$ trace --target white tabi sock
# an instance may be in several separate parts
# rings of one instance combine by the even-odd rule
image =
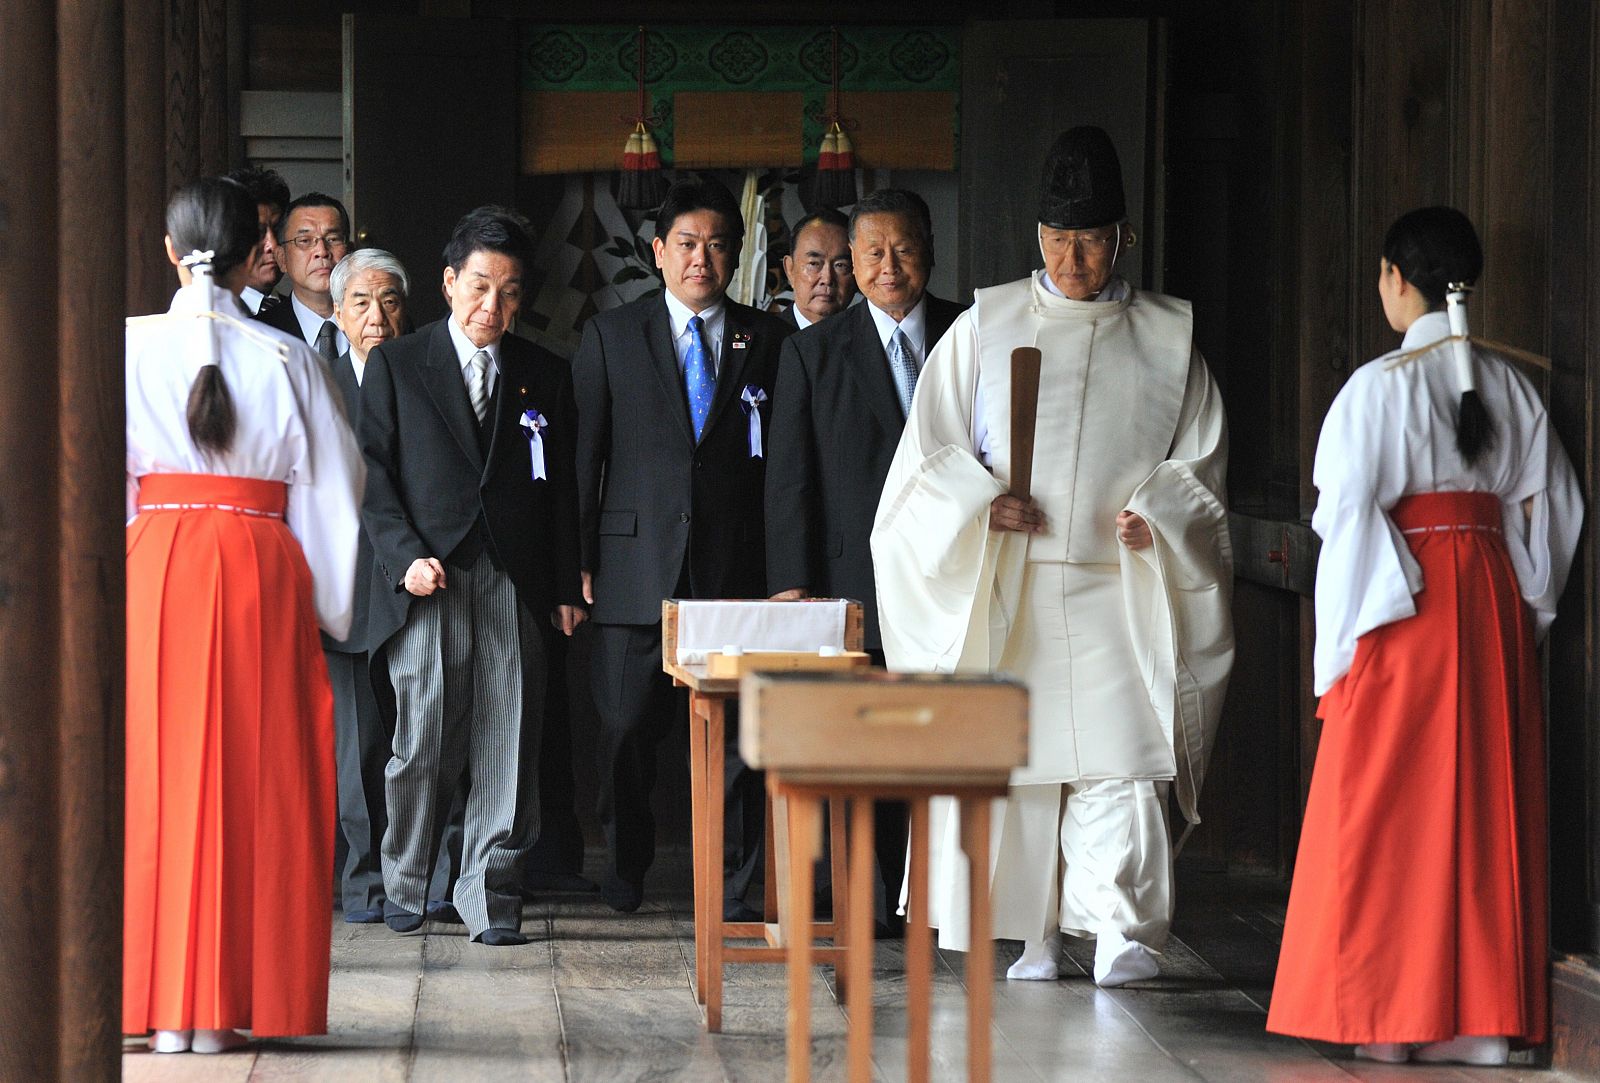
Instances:
[[[1042,981],[1056,980],[1060,974],[1057,959],[1060,943],[1060,933],[1052,931],[1042,939],[1025,941],[1023,955],[1007,969],[1006,976],[1007,980]]]
[[[1414,1060],[1426,1062],[1447,1062],[1478,1066],[1495,1066],[1507,1064],[1509,1059],[1509,1043],[1505,1037],[1476,1036],[1458,1036],[1450,1040],[1421,1045],[1412,1054]]]
[[[148,1044],[151,1050],[158,1053],[177,1053],[189,1051],[193,1034],[193,1030],[156,1030],[149,1039]]]
[[[216,1054],[243,1047],[248,1044],[248,1039],[237,1031],[229,1029],[196,1029],[191,1046],[192,1052],[199,1054]]]
[[[1355,1058],[1387,1063],[1403,1063],[1409,1060],[1411,1055],[1411,1047],[1409,1043],[1367,1043],[1355,1045],[1354,1054]]]
[[[1101,988],[1115,988],[1130,982],[1155,978],[1160,970],[1153,953],[1141,943],[1126,938],[1120,930],[1107,928],[1101,931],[1097,937],[1094,971],[1094,980]]]

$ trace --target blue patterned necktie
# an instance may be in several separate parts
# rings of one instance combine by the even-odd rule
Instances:
[[[892,370],[896,375],[897,390],[900,396],[903,413],[908,417],[918,376],[917,367],[912,357],[909,343],[904,333],[900,328],[896,328],[889,342],[888,357]]]
[[[701,438],[715,387],[715,377],[703,334],[704,321],[698,315],[690,318],[688,325],[690,336],[685,363],[685,382],[694,436],[697,443]]]

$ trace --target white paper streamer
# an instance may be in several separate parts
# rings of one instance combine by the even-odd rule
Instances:
[[[1463,284],[1451,284],[1446,298],[1447,312],[1452,338],[1452,346],[1459,388],[1463,392],[1476,389],[1471,359],[1468,324],[1465,307],[1466,299],[1471,287]]]

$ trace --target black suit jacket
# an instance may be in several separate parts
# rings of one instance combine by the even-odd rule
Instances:
[[[661,601],[677,594],[685,570],[690,597],[765,597],[763,498],[766,459],[751,455],[749,418],[742,397],[747,388],[760,390],[769,400],[759,405],[765,435],[769,430],[779,347],[792,328],[776,317],[728,300],[715,392],[701,440],[696,444],[665,299],[655,296],[597,314],[587,323],[573,365],[580,421],[578,465],[583,567],[594,574],[593,618],[600,623],[651,624],[659,621]]]
[[[252,318],[286,333],[298,340],[304,341],[303,331],[294,312],[292,301],[288,296],[284,296],[280,302],[254,314]],[[315,344],[311,343],[312,348],[315,349]]]
[[[437,322],[371,350],[362,383],[359,436],[369,473],[361,518],[375,553],[367,643],[375,651],[403,625],[413,596],[403,588],[405,572],[417,558],[447,559],[475,529],[483,531],[483,543],[514,584],[520,600],[539,618],[559,604],[581,605],[574,454],[578,427],[567,363],[532,343],[508,334],[501,341],[499,375],[490,405],[490,425],[480,427],[470,405],[457,354],[445,321]],[[535,409],[549,421],[542,434],[547,480],[532,478],[531,446],[519,422],[527,409]]]
[[[363,653],[367,651],[367,629],[370,604],[370,574],[373,564],[373,549],[364,525],[358,535],[358,547],[353,617],[349,633],[344,641],[334,640],[325,633],[321,634],[324,649],[344,653]],[[361,385],[356,380],[350,352],[346,352],[330,367],[333,380],[341,394],[347,419],[353,431],[359,432],[360,403]]]
[[[798,332],[786,342],[780,363],[765,498],[767,525],[767,581],[772,592],[804,587],[812,596],[850,597],[863,602],[867,646],[881,647],[869,536],[884,483],[905,423],[887,359],[868,305],[862,302]],[[927,295],[925,344],[929,353],[965,306]]]

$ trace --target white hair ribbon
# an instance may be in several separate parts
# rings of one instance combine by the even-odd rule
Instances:
[[[1473,287],[1463,283],[1452,283],[1447,286],[1446,304],[1459,389],[1464,393],[1475,389],[1467,317],[1465,308],[1467,296]]]
[[[759,404],[767,401],[768,397],[764,390],[755,385],[747,385],[742,394],[741,399],[745,411],[749,418],[749,436],[750,458],[764,458],[762,426],[759,408]]]
[[[196,249],[180,259],[180,266],[196,271],[208,271],[215,258],[215,250],[203,250]]]
[[[549,426],[547,419],[535,409],[524,410],[519,423],[529,440],[532,476],[533,480],[547,480],[542,431]]]

